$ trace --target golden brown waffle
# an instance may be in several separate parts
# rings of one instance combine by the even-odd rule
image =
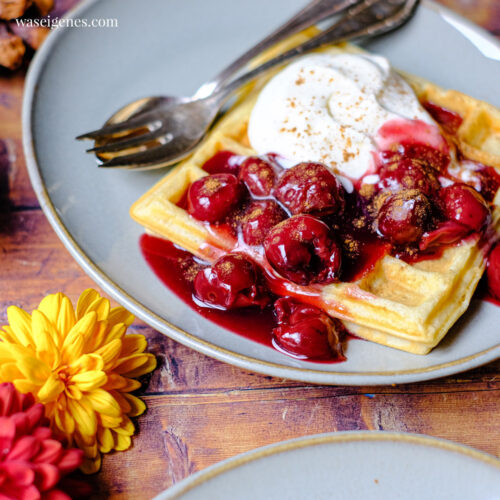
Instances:
[[[440,259],[429,260],[410,265],[391,256],[384,256],[370,272],[357,282],[332,284],[321,288],[321,305],[329,314],[342,320],[350,331],[365,339],[413,353],[426,354],[439,342],[468,306],[485,266],[485,257],[476,238],[447,249]],[[177,166],[132,206],[130,215],[150,232],[168,239],[192,253],[208,261],[216,260],[221,254],[232,250],[231,242],[211,232],[202,224],[176,205],[181,199],[192,182],[206,174],[201,166],[218,151],[227,150],[244,155],[256,154],[249,145],[247,134],[249,117],[259,91],[271,76],[267,75],[243,91],[238,102],[215,126],[209,135],[190,158]],[[434,103],[461,112],[467,107],[467,117],[461,127],[465,154],[488,164],[500,167],[500,142],[497,137],[500,126],[500,113],[495,108],[466,96],[450,91],[446,92],[430,83],[405,75],[420,95],[431,98]],[[328,50],[360,50],[350,46]],[[460,110],[451,102],[465,103]],[[293,285],[300,294],[300,285]],[[497,222],[500,214],[496,212],[494,216]],[[300,42],[296,37],[290,44]],[[477,151],[474,155],[470,155],[470,150]],[[500,202],[498,193],[495,201]]]
[[[457,113],[462,117],[462,122],[456,133],[457,145],[465,157],[500,169],[500,110],[489,104],[471,97],[455,90],[446,90],[417,77],[402,73],[403,77],[408,81],[421,101],[432,102]]]

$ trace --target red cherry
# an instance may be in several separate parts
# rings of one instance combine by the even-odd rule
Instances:
[[[487,271],[488,287],[491,293],[496,299],[500,300],[500,243],[497,243],[489,255]]]
[[[382,158],[387,161],[393,161],[402,157],[418,161],[425,168],[431,168],[438,172],[442,172],[447,167],[450,162],[450,156],[447,154],[426,144],[418,143],[404,143],[399,145],[398,149],[395,151],[392,150],[382,151]]]
[[[431,196],[441,187],[432,169],[425,169],[421,164],[410,158],[403,157],[399,161],[386,164],[380,169],[379,174],[381,180],[379,185],[382,189],[390,191],[394,193],[406,189],[418,189],[426,195]]]
[[[250,204],[243,217],[242,225],[241,225],[244,241],[249,245],[260,245],[273,227],[282,221],[287,217],[285,212],[275,201],[269,200],[263,200],[261,201],[255,201]]]
[[[314,217],[305,215],[298,215],[285,220],[273,228],[264,241],[264,246],[267,259],[273,268],[286,278],[298,284],[303,285],[314,283],[329,283],[337,281],[341,265],[341,251],[339,246],[333,238],[327,225]]]
[[[210,222],[214,222],[222,220],[240,201],[245,193],[242,185],[234,175],[230,174],[214,174],[202,178],[191,184],[188,193],[188,213],[197,219]]]
[[[490,211],[486,203],[479,193],[471,187],[465,184],[455,184],[442,189],[440,193],[441,199],[443,203],[443,211],[446,218],[457,221],[475,231],[480,231],[490,219]]]
[[[203,170],[210,174],[229,173],[234,175],[238,175],[239,167],[238,155],[229,151],[223,150],[218,152],[204,163],[202,167]]]
[[[463,119],[459,114],[455,112],[428,101],[422,104],[424,107],[434,119],[436,121],[450,134],[455,134],[462,123]]]
[[[497,193],[500,188],[500,175],[496,169],[492,167],[484,167],[476,172],[480,180],[481,194],[486,201],[493,202]]]
[[[309,305],[303,304],[292,298],[287,297],[278,299],[275,303],[275,309],[278,325],[273,331],[274,342],[283,350],[297,357],[311,359],[327,359],[342,357],[342,348],[340,338],[342,330],[339,323],[328,316],[320,309]]]
[[[377,219],[378,225],[378,231],[394,243],[401,244],[412,243],[419,239],[422,235],[425,229],[425,224],[431,213],[431,205],[427,197],[418,190],[404,190],[388,197],[382,206]]]
[[[338,213],[344,211],[345,203],[343,188],[333,173],[328,170],[324,165],[317,163],[301,163],[286,171],[279,181],[274,191],[274,196],[293,214],[309,214],[322,215]]]
[[[212,266],[199,271],[194,282],[194,294],[198,300],[212,307],[223,309],[230,309],[255,305],[263,307],[269,303],[269,298],[259,285],[259,270],[254,262],[242,254],[227,254],[221,258]]]
[[[446,221],[441,223],[432,231],[426,232],[423,234],[419,244],[419,249],[422,251],[433,250],[443,246],[451,245],[459,241],[471,232],[470,228],[456,221]]]
[[[276,180],[276,174],[272,165],[263,159],[256,157],[249,157],[241,164],[239,175],[239,179],[245,183],[252,195],[259,197],[268,196],[270,195]]]

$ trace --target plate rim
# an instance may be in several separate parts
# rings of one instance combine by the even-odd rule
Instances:
[[[285,452],[325,444],[331,444],[355,442],[384,442],[409,443],[433,448],[437,448],[461,454],[498,468],[500,473],[500,459],[488,453],[463,444],[444,439],[423,434],[386,431],[340,431],[299,437],[260,447],[226,459],[210,466],[187,477],[155,496],[152,500],[175,500],[191,490],[212,479],[231,470],[263,458]]]
[[[36,156],[32,118],[33,107],[36,97],[38,80],[43,74],[46,59],[50,56],[52,48],[69,27],[58,27],[51,32],[31,62],[26,76],[22,107],[22,132],[23,146],[26,164],[31,183],[45,215],[57,235],[71,255],[91,279],[116,301],[154,329],[180,343],[210,357],[252,372],[309,383],[332,385],[349,385],[353,386],[398,384],[424,381],[442,377],[478,367],[500,358],[500,343],[484,350],[455,360],[427,367],[405,370],[361,372],[349,372],[327,371],[309,368],[302,368],[266,361],[232,351],[203,340],[160,317],[119,286],[89,258],[65,226],[50,198],[42,177],[41,169]],[[434,10],[443,17],[451,18],[486,39],[500,47],[500,42],[485,30],[450,10],[429,0],[421,0],[422,6]],[[67,12],[64,18],[74,18],[93,6],[98,0],[86,0]]]

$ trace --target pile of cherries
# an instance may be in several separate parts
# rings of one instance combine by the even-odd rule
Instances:
[[[202,167],[210,174],[192,183],[187,194],[187,211],[195,218],[208,224],[230,228],[234,235],[247,245],[261,250],[270,266],[284,279],[303,286],[332,283],[345,278],[350,263],[356,259],[357,243],[370,239],[382,242],[391,248],[393,254],[408,260],[455,243],[473,232],[484,234],[491,220],[489,204],[475,189],[457,181],[442,188],[438,178],[446,176],[449,157],[442,152],[420,144],[402,144],[397,151],[382,152],[377,184],[348,193],[330,170],[320,163],[305,162],[288,169],[281,167],[275,155],[242,159],[226,150],[218,153]],[[266,284],[264,270],[245,253],[229,253],[210,266],[200,270],[194,281],[194,295],[198,301],[211,307],[227,310],[240,307],[257,306],[262,308],[274,303],[277,326],[273,331],[273,340],[277,347],[297,357],[316,359],[328,359],[342,356],[341,343],[343,330],[340,322],[329,317],[322,310],[289,297],[274,300]],[[493,290],[500,298],[500,246],[492,252],[488,273]],[[496,189],[489,176],[484,175],[484,195],[490,201]]]

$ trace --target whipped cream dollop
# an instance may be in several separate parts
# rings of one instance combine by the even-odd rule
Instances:
[[[411,87],[393,70],[386,58],[377,55],[335,54],[321,53],[306,56],[289,65],[269,81],[262,90],[252,111],[248,131],[250,143],[259,155],[274,152],[293,162],[314,161],[323,163],[337,173],[354,180],[359,179],[369,172],[374,164],[373,152],[377,151],[377,132],[386,123],[395,119],[419,120],[434,125],[433,120],[420,104]]]

